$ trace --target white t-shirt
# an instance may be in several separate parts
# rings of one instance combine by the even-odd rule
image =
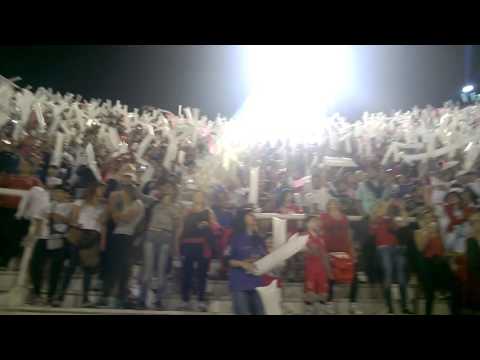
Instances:
[[[133,235],[134,233],[137,225],[143,217],[145,213],[145,209],[143,204],[141,200],[137,200],[130,206],[136,206],[140,207],[140,211],[138,215],[134,218],[133,219],[129,219],[128,222],[117,222],[113,234]]]
[[[51,233],[47,242],[47,250],[53,250],[61,248],[68,229],[68,225],[64,223],[58,222],[53,222],[52,226],[50,230],[53,228],[53,233]],[[51,213],[63,216],[68,218],[71,213],[72,209],[72,203],[61,203],[53,202],[51,208]]]
[[[102,205],[97,205],[96,207],[89,205],[83,206],[84,200],[77,200],[74,204],[81,207],[78,219],[78,223],[81,227],[81,229],[88,230],[93,230],[101,233],[101,218],[106,208]]]
[[[28,202],[24,211],[23,216],[28,219],[32,220],[37,219],[41,220],[41,230],[40,234],[39,239],[49,239],[49,224],[50,200],[50,196],[49,192],[42,188],[35,185],[30,191],[28,195]]]

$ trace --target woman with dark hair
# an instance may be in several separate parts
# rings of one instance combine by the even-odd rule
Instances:
[[[105,225],[106,219],[106,210],[103,201],[103,197],[105,188],[103,184],[99,183],[92,183],[87,189],[85,195],[85,199],[76,201],[73,206],[71,215],[70,224],[71,231],[66,248],[68,263],[66,267],[61,292],[58,300],[63,301],[73,275],[78,265],[82,266],[84,273],[82,307],[89,307],[93,306],[88,297],[91,284],[92,275],[98,270],[100,259],[100,251],[101,243],[105,241],[106,231]]]
[[[113,289],[117,286],[118,290],[116,298],[117,306],[121,308],[127,306],[128,287],[128,279],[130,271],[129,255],[133,242],[133,237],[137,225],[141,220],[144,215],[144,208],[143,203],[137,198],[137,191],[134,185],[133,184],[123,185],[110,210],[115,226],[111,243],[109,245],[109,256],[106,260],[106,269],[102,300],[101,298],[99,306],[110,306],[109,298]]]
[[[204,193],[198,190],[193,196],[193,207],[185,211],[180,222],[180,226],[177,232],[175,247],[175,254],[182,257],[183,261],[182,268],[182,299],[183,303],[179,308],[183,310],[191,310],[190,297],[194,277],[196,277],[196,281],[198,301],[198,311],[207,311],[207,305],[205,300],[205,294],[207,283],[207,275],[210,259],[212,255],[212,248],[209,242],[212,232],[217,230],[218,226],[216,218],[212,210],[207,207]]]
[[[263,280],[261,276],[257,276],[253,274],[254,268],[254,262],[267,254],[266,247],[263,238],[258,235],[256,220],[251,210],[242,210],[237,215],[233,224],[233,235],[226,252],[226,256],[230,267],[229,276],[229,283],[233,301],[234,312],[238,315],[264,315],[263,305],[259,295],[256,290],[257,287],[263,286]]]

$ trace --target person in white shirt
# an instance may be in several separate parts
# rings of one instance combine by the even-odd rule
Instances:
[[[83,292],[82,307],[93,307],[94,305],[89,300],[89,294],[92,276],[98,269],[100,258],[100,250],[101,246],[105,241],[106,227],[105,229],[106,215],[106,208],[102,201],[105,188],[104,184],[95,182],[88,187],[86,193],[85,200],[79,200],[74,203],[71,214],[70,225],[73,229],[70,233],[68,241],[68,265],[66,268],[59,300],[63,301],[72,277],[78,265],[82,266],[84,274],[83,283]]]
[[[31,277],[33,284],[35,303],[39,299],[41,291],[45,261],[51,260],[49,276],[48,296],[47,305],[59,306],[59,303],[55,296],[59,279],[61,274],[64,257],[64,244],[66,233],[68,229],[68,224],[71,208],[70,197],[67,191],[61,185],[55,187],[50,193],[52,200],[48,206],[42,206],[42,225],[46,225],[49,229],[43,229],[43,233],[40,239],[36,243],[32,258],[31,269]]]
[[[331,195],[329,185],[327,181],[326,176],[324,172],[312,175],[312,186],[310,202],[311,206],[311,210],[313,213],[326,212],[326,203],[333,198]]]
[[[118,285],[118,292],[116,298],[117,306],[122,308],[127,306],[128,288],[128,280],[130,271],[129,260],[130,253],[133,243],[136,227],[144,215],[145,211],[142,201],[138,199],[137,191],[134,185],[122,185],[122,188],[109,204],[109,210],[115,223],[115,227],[112,240],[109,244],[109,255],[106,261],[106,268],[105,279],[102,297],[98,305],[102,307],[111,307],[110,297],[114,288]]]
[[[22,207],[20,216],[31,220],[31,224],[29,232],[24,242],[25,247],[34,245],[33,255],[31,260],[30,275],[32,280],[33,286],[31,297],[29,301],[31,305],[42,305],[41,292],[42,273],[45,254],[46,243],[49,237],[49,226],[48,226],[50,211],[50,195],[44,184],[33,187],[27,195],[28,199],[25,203],[24,207]]]

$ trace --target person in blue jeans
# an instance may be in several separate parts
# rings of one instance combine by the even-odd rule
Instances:
[[[258,235],[256,220],[251,210],[245,210],[239,212],[234,222],[234,233],[229,246],[227,249],[226,254],[230,268],[229,275],[229,284],[233,300],[234,313],[237,315],[264,315],[264,310],[263,305],[260,297],[255,288],[262,286],[262,277],[253,275],[254,267],[254,262],[267,254],[266,246],[263,238]]]

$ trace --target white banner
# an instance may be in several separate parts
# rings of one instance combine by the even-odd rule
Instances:
[[[257,205],[258,203],[259,179],[259,169],[258,167],[256,168],[251,168],[250,171],[249,196],[248,201],[250,205],[251,204]]]
[[[256,275],[262,275],[267,273],[284,263],[288,259],[304,249],[307,243],[308,239],[308,235],[303,235],[295,234],[282,246],[276,249],[272,252],[266,256],[254,263],[256,269],[255,272]]]

